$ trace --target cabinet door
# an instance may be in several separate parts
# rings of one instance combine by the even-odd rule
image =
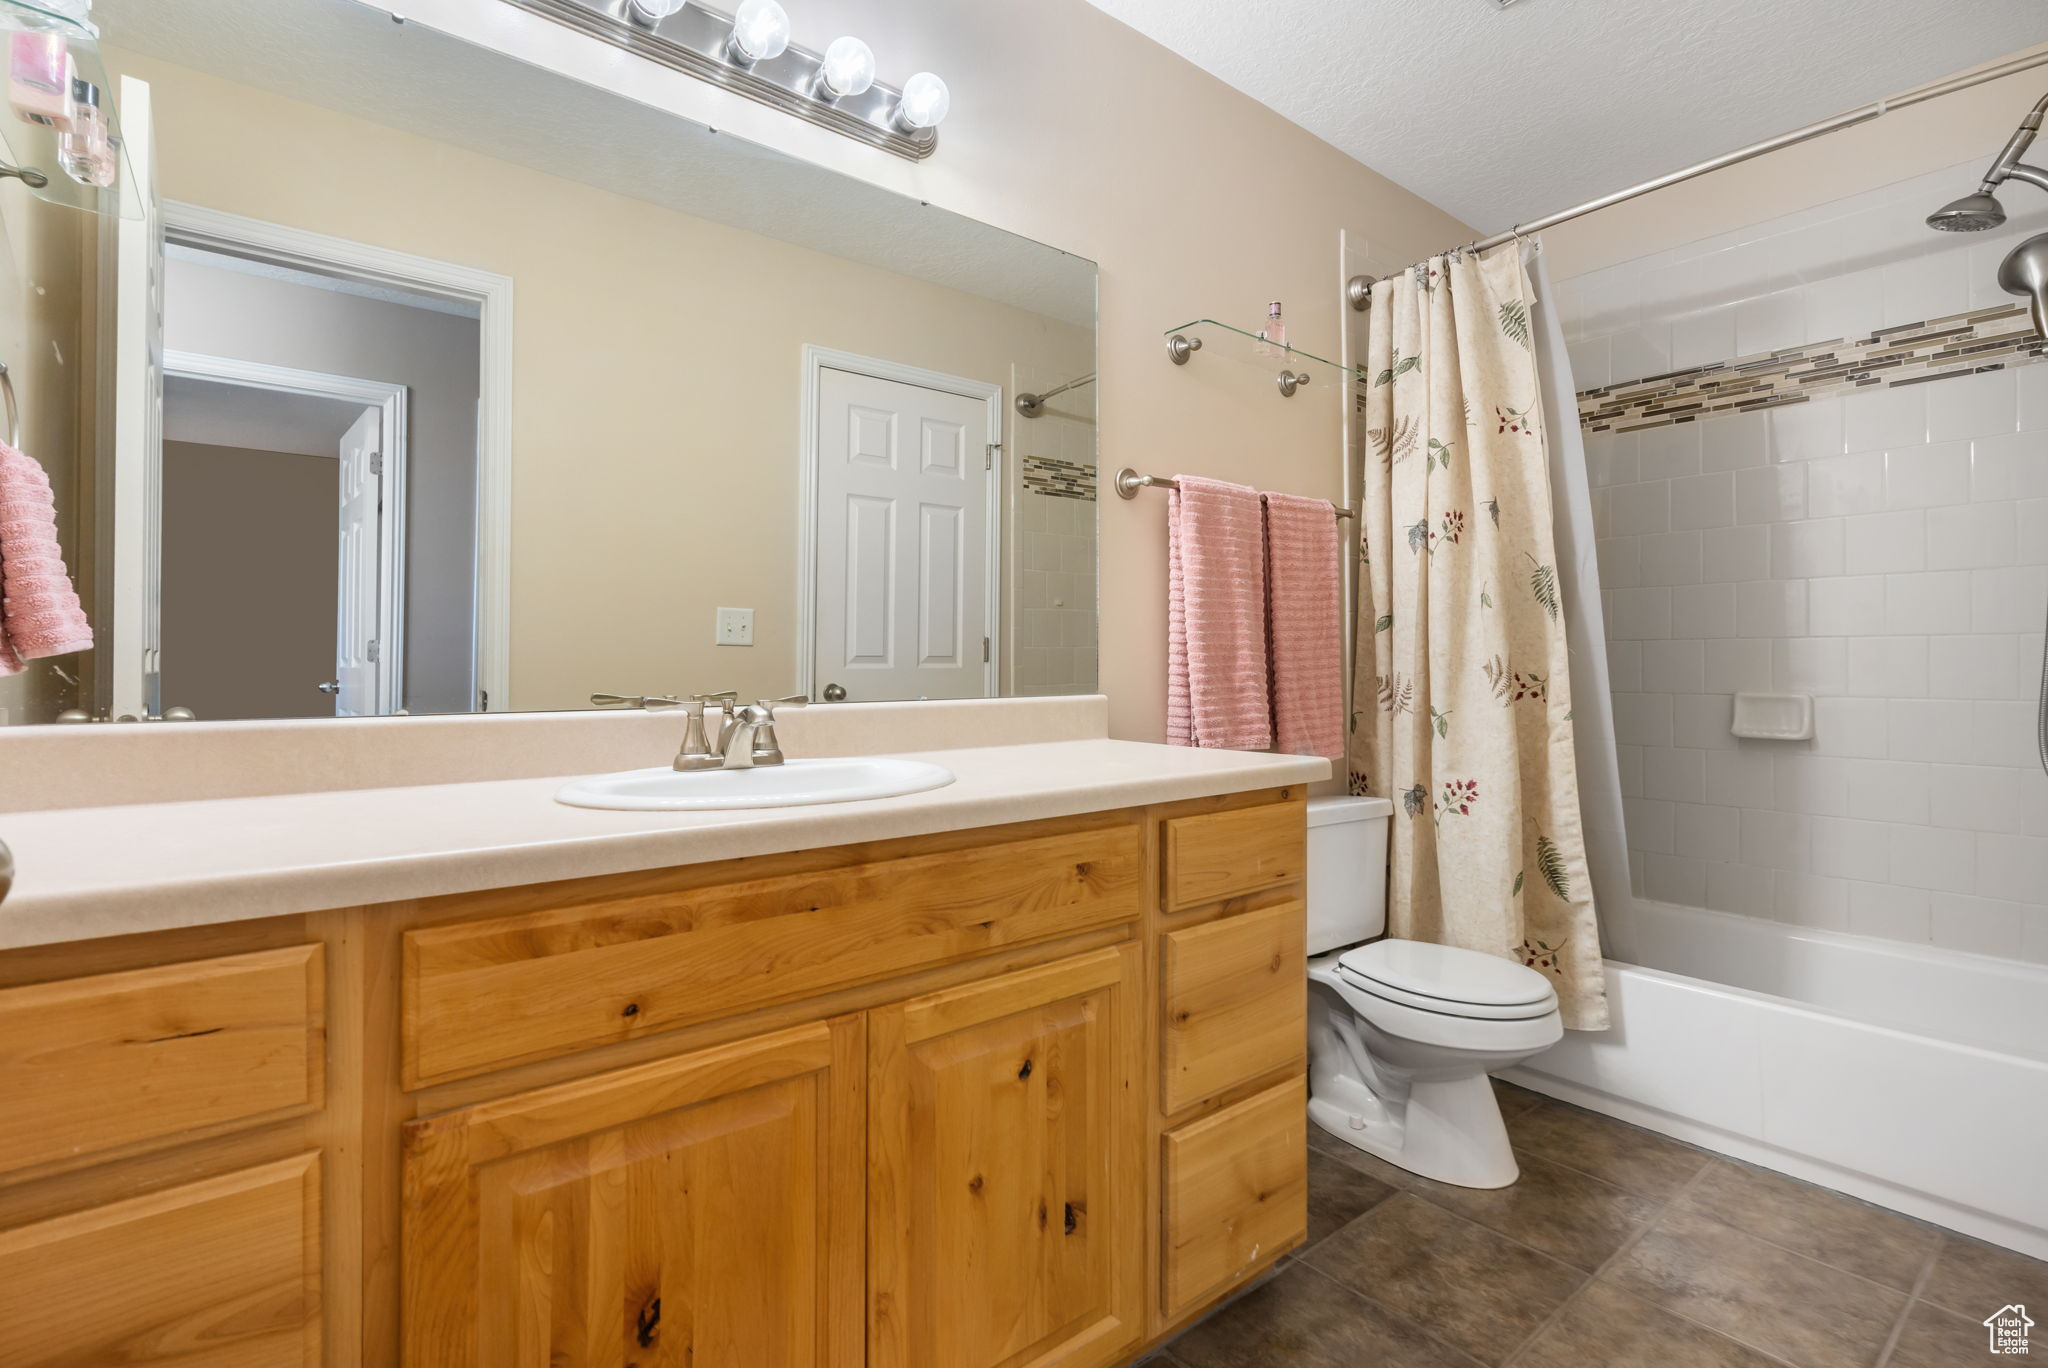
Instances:
[[[1123,945],[945,991],[874,1012],[870,1016],[869,1363],[874,1368],[1071,1368],[1112,1362],[1140,1336],[1143,1319],[1143,1124],[1137,1080],[1139,950]]]
[[[856,1014],[504,1098],[412,1123],[406,1132],[403,1329],[406,1361],[413,1368],[584,1368],[760,1368],[857,1368],[861,1361],[863,1025]]]

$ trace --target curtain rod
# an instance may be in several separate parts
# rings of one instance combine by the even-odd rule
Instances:
[[[1872,120],[1896,110],[2048,64],[2048,48],[1974,72],[1930,84],[1750,145],[1665,175],[1510,228],[1470,244],[1465,250],[1479,252],[1506,244],[1522,237],[1647,194],[1823,135]],[[1368,308],[1371,278],[1354,277],[1347,290],[1354,308]]]

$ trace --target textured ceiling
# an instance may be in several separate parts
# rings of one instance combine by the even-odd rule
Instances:
[[[1493,0],[1090,0],[1102,9],[1484,233],[1497,231],[2014,51],[2048,37],[2048,5],[2041,0],[1720,0],[1522,0],[1502,10]]]
[[[988,298],[1089,328],[1095,322],[1095,268],[1075,256],[694,124],[647,106],[439,34],[418,23],[397,24],[372,5],[342,0],[96,0],[93,13],[107,43],[676,210]],[[222,155],[233,155],[232,130],[222,130]]]

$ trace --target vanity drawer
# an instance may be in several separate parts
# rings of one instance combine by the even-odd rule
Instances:
[[[1303,1060],[1305,1052],[1306,968],[1304,903],[1292,899],[1269,907],[1168,932],[1161,936],[1162,1052],[1161,1109],[1168,1114]]]
[[[1161,1311],[1168,1322],[1225,1291],[1266,1267],[1305,1236],[1307,1224],[1306,1081],[1299,1077],[1163,1135]]]
[[[1292,801],[1170,819],[1165,823],[1164,910],[1174,912],[1303,879],[1306,859],[1306,803]]]
[[[686,890],[629,894],[546,910],[414,930],[404,938],[404,1083],[409,1089],[742,1012],[1139,917],[1144,861],[1139,827],[1128,824]]]
[[[279,1118],[321,1106],[324,1086],[323,948],[312,944],[0,990],[0,1146],[0,1173],[153,1146],[197,1132]]]

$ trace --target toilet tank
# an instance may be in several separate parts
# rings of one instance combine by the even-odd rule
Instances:
[[[1311,799],[1307,805],[1307,950],[1312,956],[1382,934],[1386,924],[1387,855],[1391,801],[1375,797],[1331,797]]]

